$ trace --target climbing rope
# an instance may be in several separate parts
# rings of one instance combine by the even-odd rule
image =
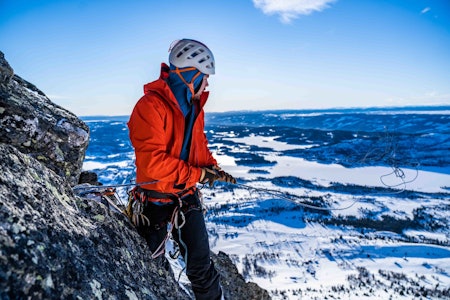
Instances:
[[[158,182],[158,180],[153,180],[155,181],[151,181],[139,183],[117,184],[113,185],[95,185],[87,184],[85,183],[74,186],[73,189],[76,192],[80,191],[81,192],[84,190],[88,190],[105,189],[110,188],[129,187],[134,187],[153,184]]]
[[[339,211],[346,210],[352,207],[357,203],[361,200],[357,198],[348,205],[344,207],[337,208],[323,207],[306,203],[304,202],[305,197],[278,190],[266,188],[256,187],[245,184],[236,183],[235,185],[250,191],[261,192],[286,200],[303,207],[315,210],[324,211]],[[380,180],[383,185],[389,188],[394,188],[403,185],[403,188],[398,191],[392,192],[381,192],[369,194],[373,196],[388,195],[399,194],[406,190],[406,185],[416,180],[418,176],[418,167],[415,168],[415,175],[412,179],[406,180],[405,172],[397,166],[391,165],[392,172],[380,176]],[[123,187],[128,187],[132,186],[135,187],[155,183],[158,181],[150,181],[152,182],[136,183],[101,186],[94,186],[90,185],[86,186],[80,185],[74,187],[74,191],[76,189],[85,193],[89,193],[95,190],[103,189],[108,190]],[[386,178],[393,175],[401,181],[401,183],[393,185],[386,184]],[[133,216],[137,217],[141,215],[142,209],[142,205],[133,205]],[[145,219],[141,221],[144,223],[150,222]],[[122,212],[124,212],[115,206],[113,207]],[[120,197],[116,196],[121,202]]]
[[[413,182],[418,178],[419,172],[419,164],[417,164],[414,168],[415,173],[412,179],[407,180],[405,172],[400,168],[398,166],[394,165],[391,166],[392,170],[392,172],[380,176],[380,182],[385,186],[389,188],[395,188],[400,186],[404,186],[398,191],[391,194],[396,194],[404,192],[406,189],[406,185]],[[385,182],[385,178],[392,176],[393,175],[400,180],[400,183],[396,184],[389,184]]]
[[[250,186],[245,184],[241,184],[237,183],[237,185],[250,191],[263,192],[270,195],[289,201],[297,205],[307,208],[323,211],[336,211],[349,209],[359,201],[358,198],[349,205],[345,207],[339,208],[334,208],[322,207],[305,203],[304,202],[304,197],[297,195],[272,189],[264,188],[258,188]]]
[[[348,205],[344,207],[336,208],[322,207],[315,205],[304,203],[304,197],[290,193],[272,189],[266,188],[258,188],[244,184],[235,184],[250,191],[263,192],[282,199],[287,200],[293,203],[306,208],[322,211],[339,211],[346,210],[352,207],[361,200],[357,198]],[[403,185],[403,188],[397,191],[389,192],[380,192],[369,194],[365,194],[372,196],[385,196],[397,194],[404,192],[406,189],[406,185],[415,181],[418,177],[419,170],[417,164],[414,170],[415,174],[412,179],[406,180],[406,175],[403,169],[397,166],[393,165],[391,166],[392,172],[380,176],[380,180],[382,184],[388,188],[394,188]],[[402,182],[398,184],[390,185],[385,182],[385,178],[391,176],[393,175]]]

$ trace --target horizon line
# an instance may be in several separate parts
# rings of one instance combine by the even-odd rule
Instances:
[[[341,107],[319,108],[289,109],[268,109],[256,110],[252,109],[246,110],[240,110],[218,111],[209,111],[204,113],[210,114],[211,113],[215,114],[228,113],[237,113],[241,112],[245,113],[270,112],[292,112],[297,111],[319,112],[343,110],[361,110],[359,111],[368,110],[395,110],[404,109],[402,110],[413,109],[426,111],[439,110],[450,110],[450,104],[438,104],[436,105],[421,105],[399,106],[381,106],[359,107]],[[91,115],[80,115],[76,117],[82,118],[91,117],[119,117],[130,116],[128,115],[108,115],[95,114]]]

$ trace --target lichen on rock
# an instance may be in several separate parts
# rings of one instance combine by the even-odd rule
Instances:
[[[21,151],[36,158],[58,174],[66,178],[71,185],[77,184],[80,175],[87,146],[89,142],[89,127],[74,114],[50,101],[45,94],[36,87],[12,72],[2,52],[0,52],[0,95],[0,125],[2,129],[0,133],[0,142],[12,145]]]

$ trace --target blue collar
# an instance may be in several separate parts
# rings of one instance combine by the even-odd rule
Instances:
[[[168,84],[178,103],[185,117],[190,112],[192,104],[192,100],[193,96],[188,86],[183,81],[177,73],[169,72]],[[195,75],[200,71],[196,70],[193,70],[191,71],[185,71],[181,73],[184,80],[188,83],[190,83]],[[201,74],[195,78],[193,86],[195,91],[199,88],[202,82],[204,76],[201,72]],[[171,64],[169,69],[173,70],[177,68]],[[181,71],[184,69],[180,69]]]

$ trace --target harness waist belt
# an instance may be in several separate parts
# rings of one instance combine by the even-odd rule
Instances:
[[[181,191],[177,193],[162,193],[152,190],[145,189],[140,187],[137,187],[136,192],[140,194],[141,193],[143,193],[146,197],[147,198],[162,199],[166,199],[177,200],[182,198],[188,195],[191,195],[195,193],[197,189],[196,187],[192,187]]]

